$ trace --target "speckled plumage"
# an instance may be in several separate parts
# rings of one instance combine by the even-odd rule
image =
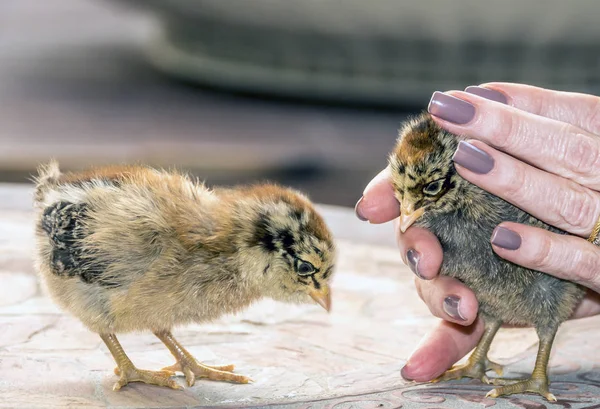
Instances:
[[[415,208],[424,208],[424,213],[414,224],[428,229],[438,237],[443,249],[443,260],[441,274],[457,278],[473,290],[477,298],[481,317],[489,324],[498,322],[534,326],[541,340],[552,339],[560,323],[569,318],[584,294],[582,287],[570,282],[516,265],[499,257],[493,252],[490,241],[494,228],[503,221],[510,221],[560,232],[507,202],[485,191],[463,179],[454,168],[452,157],[461,138],[442,129],[426,113],[404,125],[397,144],[389,159],[392,183],[398,200],[413,203]],[[441,188],[435,195],[427,195],[422,191],[428,184],[439,179]]]
[[[153,331],[166,344],[175,342],[169,332],[174,326],[211,321],[224,314],[237,312],[265,296],[285,302],[312,302],[311,297],[329,309],[329,281],[334,267],[335,251],[332,237],[327,227],[308,199],[298,192],[273,185],[263,185],[211,190],[179,173],[134,166],[100,168],[73,174],[61,174],[55,162],[41,168],[37,180],[35,199],[37,211],[36,235],[37,241],[36,264],[48,292],[58,304],[81,320],[91,330],[102,335],[118,363],[123,353],[114,334],[132,331]],[[133,379],[175,387],[163,374],[139,374],[136,368],[123,375],[117,389]]]

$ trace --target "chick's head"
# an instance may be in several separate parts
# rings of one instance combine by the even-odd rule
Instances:
[[[247,239],[250,246],[266,264],[261,274],[261,286],[264,295],[280,301],[297,303],[312,302],[310,298],[329,311],[331,304],[331,292],[329,284],[334,269],[335,259],[335,248],[333,238],[323,219],[314,208],[308,199],[301,194],[290,189],[270,185],[258,188],[255,192],[257,201],[252,223],[251,236]]]
[[[391,181],[395,195],[401,206],[400,223],[400,228],[403,232],[424,215],[431,215],[450,212],[460,206],[468,189],[467,182],[457,174],[453,164],[452,158],[458,143],[457,136],[443,130],[434,122],[429,114],[424,114],[409,122],[400,130],[398,141],[389,158],[389,168],[391,175]]]

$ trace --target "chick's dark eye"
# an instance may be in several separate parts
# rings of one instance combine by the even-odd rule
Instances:
[[[298,274],[301,275],[308,275],[314,272],[315,270],[314,266],[310,263],[305,261],[299,261],[297,269]]]
[[[440,191],[442,187],[442,180],[437,180],[432,182],[431,182],[424,187],[422,192],[428,195],[437,195]]]

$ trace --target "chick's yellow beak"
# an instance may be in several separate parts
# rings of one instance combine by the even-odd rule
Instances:
[[[329,312],[331,308],[331,292],[329,286],[324,285],[318,290],[314,289],[310,291],[309,295],[313,298],[313,300],[321,306],[327,311]]]
[[[402,203],[401,207],[400,222],[400,229],[403,234],[418,218],[422,216],[424,212],[424,208],[414,209],[414,205],[411,203]]]

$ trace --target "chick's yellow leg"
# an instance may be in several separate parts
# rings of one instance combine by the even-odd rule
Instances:
[[[466,377],[479,379],[483,382],[490,383],[490,381],[486,375],[487,370],[492,370],[501,376],[503,372],[502,366],[489,360],[487,356],[491,343],[494,337],[501,325],[501,321],[493,319],[484,319],[485,325],[484,333],[479,343],[465,364],[455,366],[431,382],[438,382],[459,379]]]
[[[184,389],[171,378],[176,373],[167,370],[157,371],[140,370],[135,367],[132,362],[127,356],[119,342],[114,334],[100,334],[100,336],[110,351],[117,364],[115,372],[120,378],[113,387],[115,391],[120,389],[124,386],[131,382],[142,382],[150,384],[169,387],[175,389]]]
[[[502,379],[494,379],[491,383],[497,385],[506,385],[492,390],[485,396],[494,398],[505,395],[528,392],[536,393],[553,402],[557,400],[555,396],[549,391],[549,384],[547,374],[547,368],[554,337],[556,333],[556,329],[543,334],[538,330],[540,337],[540,343],[534,369],[529,379],[524,380]]]
[[[238,383],[249,383],[251,379],[244,376],[232,373],[235,365],[213,366],[205,365],[197,361],[182,345],[177,342],[171,333],[167,332],[155,332],[155,335],[165,344],[177,361],[174,365],[163,369],[166,370],[183,372],[189,386],[193,386],[195,382],[196,377],[207,378],[213,380],[226,381]]]

